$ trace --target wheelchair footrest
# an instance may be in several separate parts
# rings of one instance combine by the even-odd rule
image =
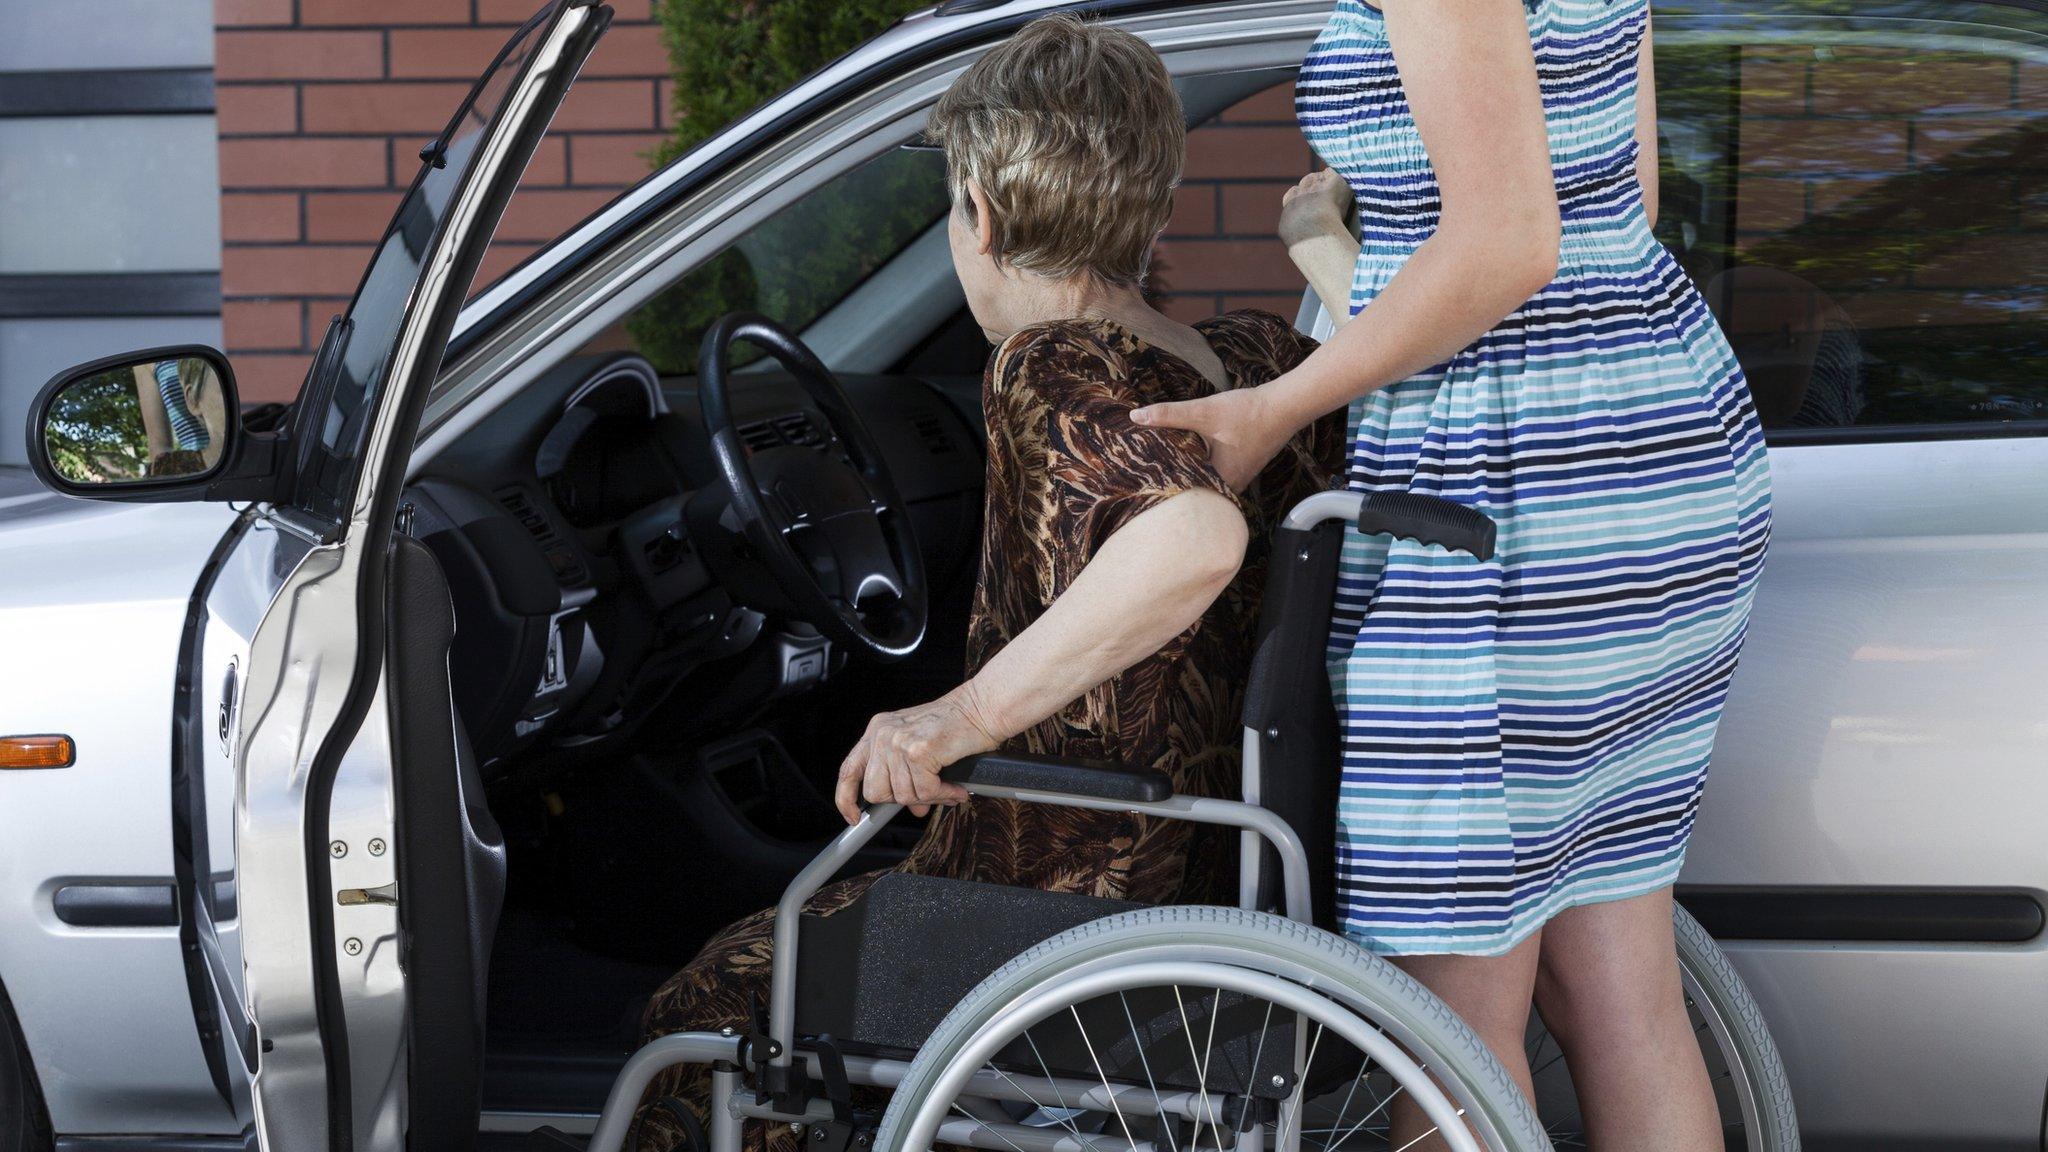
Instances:
[[[832,1035],[851,1049],[911,1051],[922,1045],[946,1014],[988,975],[1027,949],[1073,927],[1143,905],[1080,895],[897,873],[881,876],[860,899],[829,916],[804,915],[799,935],[796,1031],[801,1035]]]

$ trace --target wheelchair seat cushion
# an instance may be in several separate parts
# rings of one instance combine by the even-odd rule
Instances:
[[[854,1051],[915,1051],[950,1010],[987,976],[1030,947],[1076,926],[1142,905],[1131,902],[902,873],[887,873],[849,906],[827,916],[804,915],[798,937],[796,1028],[799,1035],[829,1035]]]

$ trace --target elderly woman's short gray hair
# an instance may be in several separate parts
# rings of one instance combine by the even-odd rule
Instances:
[[[1143,280],[1154,240],[1166,225],[1185,160],[1186,132],[1183,111],[1163,61],[1148,44],[1128,32],[1062,14],[1038,18],[966,69],[933,108],[924,134],[945,151],[954,203],[972,216],[964,185],[971,180],[990,202],[998,258],[1011,266],[1056,279],[1087,273],[1109,283],[1135,285]]]

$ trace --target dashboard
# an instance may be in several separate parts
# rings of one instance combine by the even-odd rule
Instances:
[[[553,369],[471,431],[407,489],[414,533],[434,552],[449,580],[458,620],[450,667],[457,708],[486,774],[500,772],[537,744],[562,753],[605,750],[636,732],[691,677],[710,680],[715,690],[687,694],[692,704],[741,718],[777,698],[814,689],[842,669],[848,658],[799,617],[740,537],[689,378],[663,378],[637,354],[574,358]],[[895,480],[934,592],[973,580],[983,479],[982,438],[969,389],[905,376],[848,376],[839,380]],[[733,376],[734,428],[750,454],[794,450],[844,455],[836,433],[800,387],[776,371],[745,369]]]

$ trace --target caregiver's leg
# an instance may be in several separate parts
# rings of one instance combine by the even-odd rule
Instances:
[[[1568,909],[1544,927],[1535,994],[1537,1007],[1564,1055],[1576,1089],[1591,1149],[1613,1152],[1653,1148],[1665,1152],[1719,1152],[1723,1147],[1716,1102],[1684,1003],[1672,924],[1671,892],[1668,887],[1643,896]]]
[[[1435,955],[1391,957],[1392,961],[1445,1001],[1483,1040],[1526,1095],[1532,1093],[1530,1070],[1523,1045],[1545,928],[1503,955],[1494,957]],[[1391,1147],[1416,1152],[1433,1152],[1448,1146],[1435,1135],[1423,1137],[1430,1127],[1420,1107],[1405,1094],[1396,1097],[1391,1108]]]

